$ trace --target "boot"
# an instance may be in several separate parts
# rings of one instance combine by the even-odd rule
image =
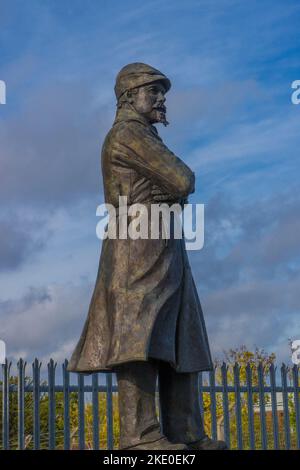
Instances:
[[[126,449],[131,450],[170,450],[174,451],[179,450],[187,450],[187,446],[184,444],[175,444],[170,442],[166,437],[162,436],[160,439],[154,442],[141,443],[135,446],[133,446],[129,448]]]
[[[187,444],[187,449],[192,450],[228,450],[227,446],[225,442],[221,440],[214,440],[210,438],[207,435],[200,440]]]

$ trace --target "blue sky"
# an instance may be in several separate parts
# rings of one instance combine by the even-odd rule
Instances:
[[[69,356],[81,331],[94,285],[102,243],[96,237],[96,207],[103,199],[100,151],[104,136],[111,126],[115,114],[114,79],[120,68],[130,62],[146,62],[162,70],[171,79],[172,87],[167,97],[169,127],[158,129],[168,146],[196,172],[196,190],[190,201],[205,204],[205,247],[189,256],[207,324],[213,355],[222,358],[222,351],[245,344],[250,348],[262,347],[290,364],[288,339],[300,339],[299,212],[300,207],[299,180],[300,107],[291,104],[291,83],[300,78],[300,3],[295,1],[162,1],[31,0],[27,2],[15,0],[0,0],[0,78],[7,84],[7,104],[0,106],[0,337],[6,341],[10,358],[38,356],[45,361],[51,356],[60,361]]]

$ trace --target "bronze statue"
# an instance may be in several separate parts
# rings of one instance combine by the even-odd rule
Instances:
[[[91,373],[97,371],[116,371],[118,384],[120,423],[120,449],[220,449],[226,447],[223,442],[210,440],[205,434],[199,407],[198,372],[209,370],[213,368],[203,314],[188,259],[184,239],[171,238],[167,242],[163,239],[104,239],[96,283],[83,331],[69,363],[68,371]],[[105,138],[101,156],[105,201],[118,209],[119,195],[127,195],[129,205],[139,202],[147,206],[163,202],[169,204],[176,202],[183,206],[189,194],[194,192],[195,176],[191,169],[166,147],[153,124],[158,123],[168,124],[166,120],[165,93],[170,89],[171,83],[165,75],[147,64],[133,63],[122,68],[116,79],[117,112],[113,126]],[[160,411],[160,423],[156,415],[155,404],[155,392],[157,377],[159,382]]]

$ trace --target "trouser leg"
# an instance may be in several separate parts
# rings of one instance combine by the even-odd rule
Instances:
[[[160,418],[163,434],[172,442],[191,443],[199,440],[203,438],[205,434],[200,408],[198,378],[198,373],[177,373],[167,362],[160,362],[159,369]]]
[[[153,442],[161,437],[160,427],[156,413],[155,400],[155,394],[157,375],[157,366],[149,362],[132,362],[120,365],[116,369],[116,373],[118,385],[118,394],[120,425],[120,448],[124,448],[136,445],[142,442]]]

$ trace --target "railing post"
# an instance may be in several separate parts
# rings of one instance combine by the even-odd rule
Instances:
[[[276,388],[276,367],[275,369],[273,362],[270,366],[270,371],[269,369],[270,375],[271,394],[272,406],[272,413],[273,431],[274,447],[275,449],[279,449],[280,445],[279,444],[279,438],[278,417],[277,403]]]
[[[3,420],[2,426],[3,442],[3,450],[9,450],[9,432],[10,428],[9,421],[9,382],[11,362],[9,364],[7,358],[4,364],[2,364],[3,378],[2,392]]]
[[[238,449],[243,449],[242,423],[241,410],[241,406],[240,385],[240,367],[238,363],[235,363],[233,368],[234,370],[234,378],[235,400],[236,421],[237,431],[237,437]]]
[[[36,357],[32,365],[33,373],[33,410],[34,414],[33,418],[34,430],[33,428],[34,442],[34,449],[37,450],[40,448],[40,370],[41,364]]]
[[[216,401],[215,380],[215,366],[213,370],[209,372],[210,397],[210,402],[211,422],[211,431],[212,437],[213,439],[217,439],[217,418],[216,414],[217,414],[216,405]]]
[[[49,449],[51,450],[55,449],[55,371],[57,364],[51,358],[47,366],[48,370],[48,416],[49,438]]]
[[[70,385],[70,374],[68,370],[67,371],[68,361],[66,358],[62,366],[63,374],[63,388],[64,410],[64,449],[69,451],[70,447],[70,416],[69,403],[70,395],[69,397],[70,391],[69,389]]]
[[[247,398],[248,420],[248,425],[249,435],[250,445],[250,449],[255,450],[255,441],[254,420],[253,400],[252,379],[252,370],[251,365],[249,362],[246,367],[246,371],[247,393]]]
[[[84,400],[84,377],[83,373],[78,373],[78,416],[79,438],[79,449],[84,451],[85,447],[85,416],[84,411],[85,413]]]
[[[259,394],[260,412],[261,434],[262,447],[263,449],[267,449],[267,436],[266,425],[265,404],[264,383],[264,375],[263,364],[259,362],[258,369],[258,378]]]
[[[113,448],[113,411],[112,390],[112,373],[106,373],[106,404],[107,426],[107,446],[108,450],[112,450]]]
[[[229,412],[228,391],[228,385],[227,376],[228,368],[224,361],[221,367],[222,381],[223,392],[222,394],[223,402],[223,406],[224,428],[224,435],[227,446],[230,448],[230,423]]]
[[[297,444],[297,448],[300,449],[300,418],[299,399],[299,395],[300,391],[299,386],[299,380],[298,367],[295,363],[292,370],[293,378],[294,399],[295,412],[296,424]]]
[[[21,357],[17,363],[18,371],[18,449],[23,451],[24,447],[24,416],[25,394],[25,373],[26,363]]]
[[[286,449],[290,449],[290,427],[289,406],[288,400],[287,379],[287,375],[288,369],[286,365],[282,363],[281,372],[282,390],[283,402],[284,418],[285,440],[285,445]]]
[[[95,373],[92,376],[92,401],[93,423],[93,449],[98,451],[99,447],[99,404],[98,383],[98,375],[99,374]]]

